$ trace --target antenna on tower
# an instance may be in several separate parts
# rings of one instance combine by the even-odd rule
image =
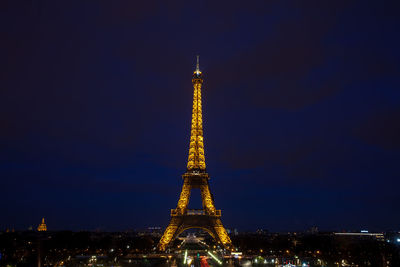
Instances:
[[[199,73],[200,72],[199,65],[199,55],[197,55],[197,61],[196,68],[196,72]]]

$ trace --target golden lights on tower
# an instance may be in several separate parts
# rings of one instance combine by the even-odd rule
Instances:
[[[191,127],[191,135],[190,140],[188,161],[187,168],[190,172],[192,170],[205,171],[206,167],[205,162],[204,148],[203,133],[202,108],[201,93],[201,88],[203,81],[201,72],[199,68],[199,56],[197,56],[196,70],[194,71],[192,81],[194,89],[193,100],[192,118]]]
[[[47,231],[47,227],[45,223],[45,218],[42,218],[42,220],[37,229],[39,231]]]

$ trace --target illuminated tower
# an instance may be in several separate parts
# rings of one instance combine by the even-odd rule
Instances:
[[[45,219],[43,217],[42,220],[41,225],[40,223],[37,229],[39,231],[47,231],[47,227],[45,223]]]
[[[221,210],[217,210],[214,205],[214,200],[209,188],[209,176],[206,170],[203,137],[202,114],[201,87],[203,82],[202,73],[199,68],[199,58],[197,55],[197,65],[192,77],[193,88],[194,86],[191,132],[187,170],[182,176],[183,180],[183,185],[176,209],[171,209],[171,219],[169,224],[159,242],[158,249],[164,251],[168,246],[179,234],[188,229],[193,228],[200,228],[206,231],[220,244],[227,249],[231,249],[232,245],[231,241],[221,221]],[[188,206],[191,190],[198,187],[201,191],[202,203],[203,208],[199,210],[189,210]]]

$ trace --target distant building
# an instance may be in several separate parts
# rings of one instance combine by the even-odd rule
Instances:
[[[309,233],[314,235],[319,233],[319,230],[317,226],[313,226],[309,229]]]
[[[233,235],[237,236],[239,234],[237,229],[235,228],[234,227],[233,234]]]
[[[257,234],[262,235],[268,234],[268,230],[264,229],[257,229],[256,232]]]
[[[47,231],[47,227],[45,223],[45,219],[43,217],[42,220],[41,225],[40,223],[37,229],[39,231]]]
[[[334,235],[339,236],[344,236],[358,238],[371,238],[375,239],[379,241],[384,241],[384,234],[382,233],[371,233],[367,232],[363,231],[365,232],[335,232]]]
[[[136,231],[139,236],[145,236],[150,235],[156,237],[160,237],[162,235],[162,231],[161,227],[148,227],[148,228]]]

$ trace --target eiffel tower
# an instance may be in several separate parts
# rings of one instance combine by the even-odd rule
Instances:
[[[217,210],[214,205],[214,200],[209,187],[209,181],[210,177],[206,171],[203,137],[202,114],[201,87],[203,82],[202,73],[199,68],[199,56],[197,56],[197,65],[192,77],[192,81],[194,89],[192,117],[191,128],[191,132],[187,170],[182,176],[183,180],[183,185],[176,209],[171,209],[171,219],[169,224],[159,242],[158,246],[158,250],[165,251],[168,246],[179,234],[188,229],[193,228],[199,228],[204,230],[210,234],[220,245],[227,249],[232,249],[232,243],[221,221],[221,210]],[[202,203],[203,208],[199,210],[188,210],[188,206],[191,190],[198,187],[201,191]]]

